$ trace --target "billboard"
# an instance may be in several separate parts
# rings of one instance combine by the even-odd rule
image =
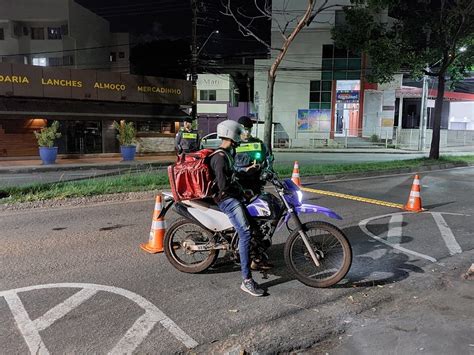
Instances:
[[[192,94],[192,83],[184,80],[132,75],[113,72],[44,67],[19,64],[0,63],[0,96],[10,96],[33,97],[91,100],[129,102],[138,102],[187,105],[191,104]]]
[[[331,125],[331,110],[327,109],[320,110],[314,109],[299,109],[297,116],[297,132],[329,132]]]

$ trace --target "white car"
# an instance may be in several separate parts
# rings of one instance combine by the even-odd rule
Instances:
[[[206,148],[210,149],[216,149],[220,146],[222,141],[219,137],[218,139],[217,133],[210,133],[203,137],[200,144],[202,150]]]

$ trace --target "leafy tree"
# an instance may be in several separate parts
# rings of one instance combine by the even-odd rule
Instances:
[[[381,83],[390,81],[395,73],[406,72],[415,77],[426,75],[437,78],[438,82],[433,125],[433,134],[429,159],[438,159],[442,108],[446,82],[450,81],[452,85],[467,75],[474,64],[474,1],[470,0],[352,0],[352,5],[345,8],[346,24],[333,30],[333,37],[338,45],[354,50],[360,50],[368,55],[371,70],[368,71],[368,80]]]

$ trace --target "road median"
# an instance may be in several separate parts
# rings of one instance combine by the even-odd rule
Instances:
[[[64,200],[73,198],[88,199],[95,196],[105,195],[105,197],[125,193],[135,193],[156,191],[169,188],[167,173],[163,170],[150,170],[145,172],[135,173],[124,173],[114,176],[88,178],[84,180],[46,184],[37,184],[25,186],[0,188],[0,210],[6,209],[10,206],[22,203],[39,203],[42,207],[48,205],[47,201]],[[307,166],[300,166],[300,173],[303,178],[303,184],[307,181],[313,182],[384,175],[389,174],[419,172],[470,166],[474,164],[474,156],[452,156],[443,157],[439,160],[418,159],[370,163],[344,164],[326,164]],[[275,164],[275,169],[282,178],[291,176],[293,166],[289,164]]]

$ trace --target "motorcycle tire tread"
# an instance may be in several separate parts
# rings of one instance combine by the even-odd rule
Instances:
[[[172,237],[176,229],[180,227],[185,224],[193,224],[197,226],[201,227],[191,220],[184,218],[182,218],[173,223],[166,232],[164,240],[164,251],[167,258],[170,263],[178,270],[182,272],[189,273],[199,273],[205,271],[215,263],[218,257],[219,253],[217,250],[210,251],[208,257],[200,263],[194,266],[185,266],[177,261],[173,255],[173,249],[171,245],[172,241]]]
[[[349,270],[352,262],[352,252],[350,244],[344,233],[337,227],[329,223],[321,221],[314,221],[303,224],[303,227],[307,230],[317,228],[327,231],[336,237],[342,245],[344,252],[344,260],[341,268],[332,276],[326,279],[320,280],[315,280],[300,274],[293,266],[291,260],[291,247],[295,240],[295,239],[299,237],[299,231],[295,230],[290,236],[285,244],[284,253],[285,262],[291,272],[299,281],[308,286],[316,288],[324,288],[332,286],[336,284],[343,279]]]

